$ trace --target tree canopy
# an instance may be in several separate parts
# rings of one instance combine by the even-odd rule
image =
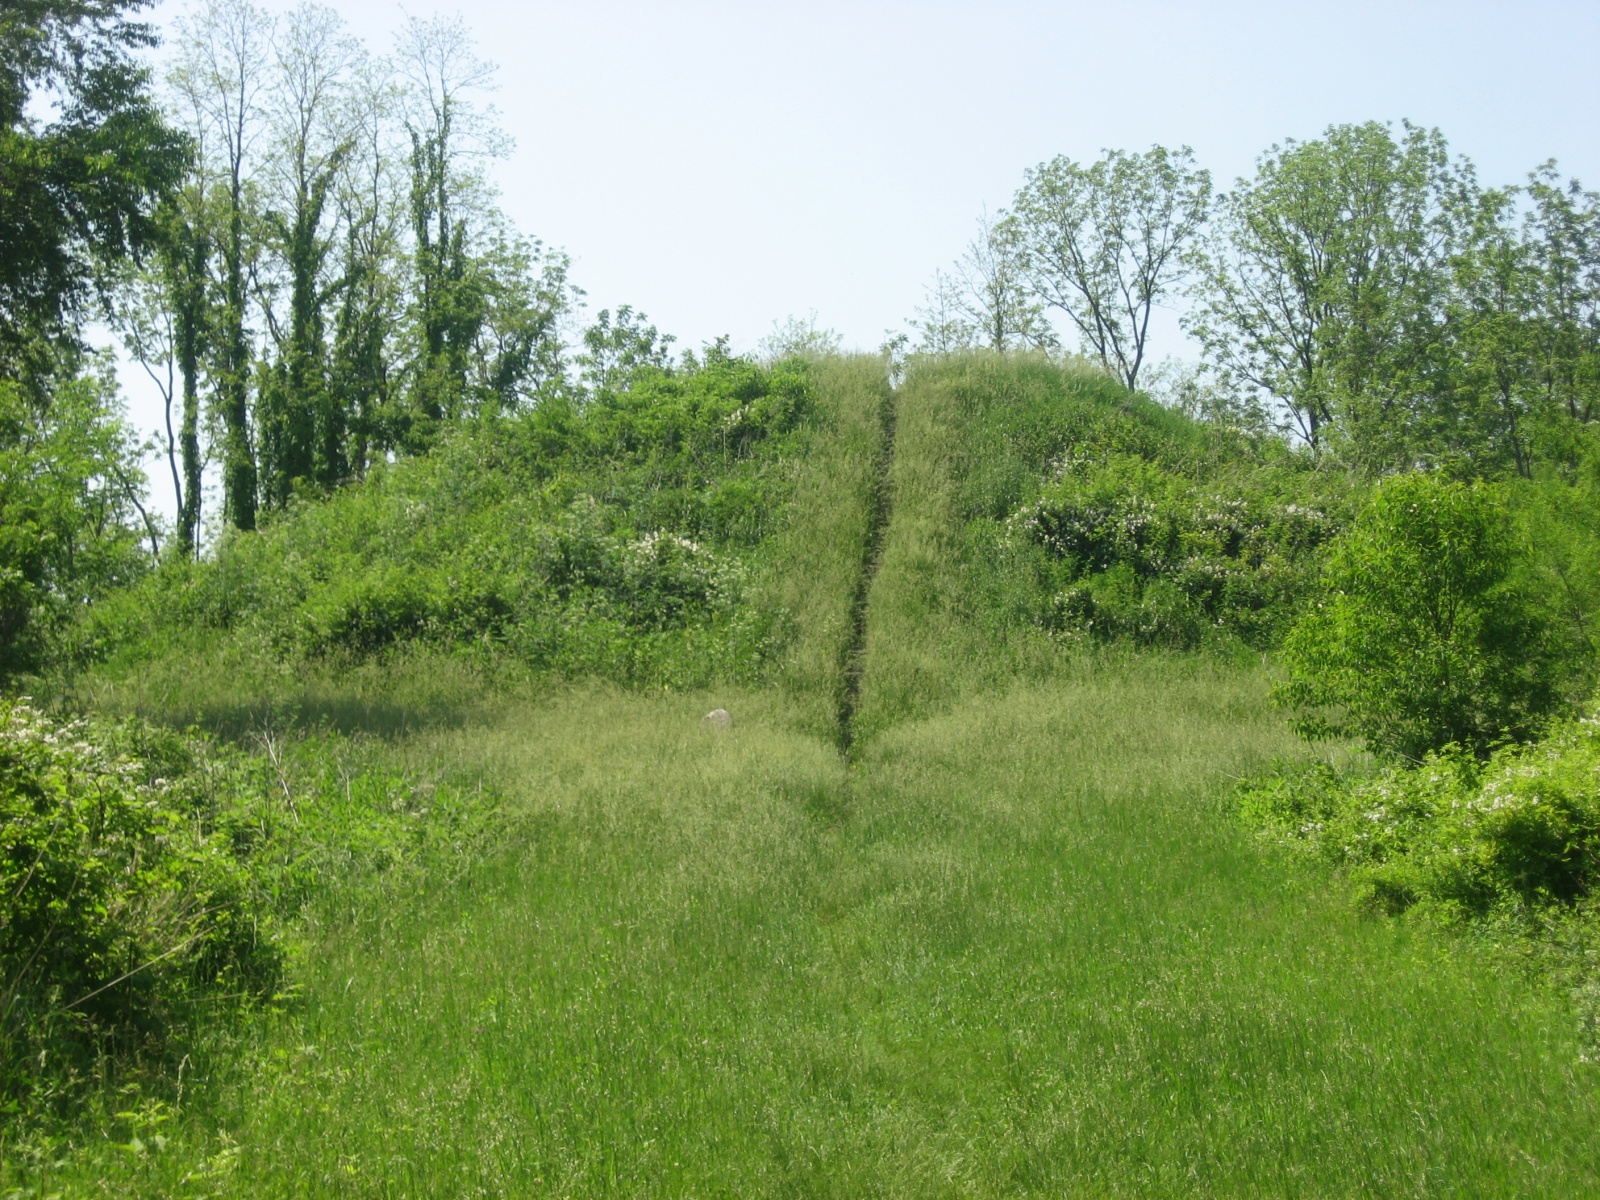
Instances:
[[[144,7],[143,0],[14,0],[0,17],[0,369],[12,375],[37,364],[38,340],[72,338],[82,306],[116,263],[143,253],[157,240],[156,206],[177,184],[186,160],[187,142],[163,120],[150,90],[148,73],[134,55],[155,38],[148,26],[128,19],[128,13]]]

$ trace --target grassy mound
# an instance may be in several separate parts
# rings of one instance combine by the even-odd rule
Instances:
[[[1096,371],[1029,358],[977,355],[916,363],[897,397],[897,442],[892,474],[893,518],[874,595],[861,726],[870,733],[984,687],[1056,669],[1066,648],[1114,643],[1180,648],[1268,644],[1288,621],[1313,577],[1316,548],[1342,520],[1346,489],[1276,443],[1258,443],[1161,407]]]
[[[1374,920],[1327,887],[1323,862],[1263,852],[1228,804],[1232,781],[1307,754],[1273,704],[1261,655],[1294,616],[1358,493],[1289,451],[1163,410],[1095,373],[1038,359],[975,356],[918,362],[896,390],[869,358],[761,368],[726,360],[690,376],[653,376],[598,404],[464,430],[438,451],[144,586],[178,618],[106,610],[87,627],[103,664],[78,682],[92,703],[174,714],[234,712],[257,742],[238,827],[263,831],[238,861],[295,931],[285,976],[302,999],[190,1044],[181,1077],[106,1078],[90,1122],[27,1131],[0,1147],[0,1188],[157,1195],[407,1194],[1114,1195],[1589,1194],[1600,1180],[1585,1043],[1564,997],[1506,972],[1472,942],[1448,948],[1414,924]],[[1530,909],[1569,911],[1591,877],[1555,869],[1597,842],[1589,726],[1570,727],[1541,751],[1507,751],[1429,810],[1467,842],[1398,821],[1372,887],[1431,887],[1465,848],[1475,913],[1498,902],[1482,888],[1532,886]],[[1327,773],[1294,766],[1261,795],[1257,819],[1364,833],[1373,803],[1330,797]],[[261,717],[287,700],[304,722],[381,730],[384,742],[314,733],[279,742]],[[1591,548],[1581,539],[1540,561],[1579,577]],[[748,405],[763,433],[743,442],[722,437]],[[1383,777],[1427,801],[1419,775]],[[731,729],[701,723],[712,706],[733,712]],[[483,693],[500,671],[523,683]],[[1538,881],[1523,868],[1554,848]]]
[[[231,536],[201,563],[171,563],[145,584],[95,611],[83,633],[81,654],[127,672],[139,664],[226,643],[266,659],[352,663],[402,647],[428,646],[455,655],[508,658],[536,672],[678,685],[752,673],[764,657],[771,622],[747,602],[763,545],[779,527],[792,484],[793,466],[818,428],[813,370],[798,359],[769,368],[721,355],[693,369],[642,371],[626,391],[605,392],[583,406],[550,402],[520,416],[461,425],[430,454],[381,467],[327,502],[300,504],[257,534]]]

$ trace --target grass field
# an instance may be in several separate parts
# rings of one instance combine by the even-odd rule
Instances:
[[[1560,999],[1499,977],[1472,958],[1359,915],[1249,842],[1217,805],[1228,776],[1289,747],[1253,673],[1148,659],[969,702],[879,738],[850,773],[826,742],[789,731],[793,713],[761,694],[644,699],[596,690],[513,708],[492,725],[431,735],[417,753],[470,757],[515,786],[517,834],[503,855],[457,891],[420,899],[376,936],[328,940],[307,965],[305,1010],[272,1023],[254,1054],[211,1080],[217,1104],[166,1130],[173,1148],[126,1161],[111,1189],[186,1192],[196,1157],[227,1148],[222,1194],[375,1196],[554,1195],[1386,1195],[1583,1196],[1600,1186],[1595,1087]],[[731,734],[701,729],[696,717],[715,700],[737,713]]]
[[[328,931],[303,957],[300,1004],[262,1021],[239,1046],[195,1064],[190,1103],[160,1124],[117,1126],[139,1149],[102,1148],[29,1185],[34,1194],[292,1196],[1584,1196],[1600,1194],[1600,1090],[1563,997],[1500,973],[1470,949],[1355,912],[1321,875],[1279,857],[1242,830],[1226,803],[1231,779],[1297,748],[1268,697],[1263,667],[1180,655],[1055,657],[1024,636],[1003,645],[971,619],[975,573],[957,504],[962,440],[983,417],[934,385],[899,390],[889,529],[869,598],[858,736],[848,764],[829,725],[850,661],[851,602],[873,539],[862,509],[877,468],[883,396],[865,371],[839,368],[831,400],[858,431],[820,454],[798,493],[822,515],[785,535],[796,563],[785,603],[802,627],[794,659],[772,689],[641,695],[595,685],[507,697],[407,734],[397,751],[419,762],[483,773],[508,796],[502,849],[463,880],[408,898],[379,922]],[[699,717],[718,704],[735,715],[730,731],[702,727]]]

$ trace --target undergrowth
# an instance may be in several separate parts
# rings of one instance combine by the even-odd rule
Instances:
[[[103,1107],[131,1089],[157,1099],[182,1081],[181,1062],[255,1009],[293,1003],[298,949],[333,926],[358,926],[405,899],[422,879],[439,884],[481,856],[496,830],[497,795],[477,781],[407,768],[383,742],[310,730],[286,732],[265,724],[240,744],[133,719],[55,722],[24,702],[0,705],[0,1021],[0,1096],[13,1144],[49,1145],[52,1129],[72,1129],[76,1109]]]
[[[1600,720],[1593,715],[1557,723],[1542,739],[1505,745],[1485,759],[1453,744],[1411,763],[1287,761],[1240,784],[1237,795],[1244,822],[1291,852],[1322,863],[1345,881],[1356,905],[1382,916],[1425,922],[1496,946],[1501,952],[1573,990],[1592,1054],[1600,1051],[1600,841]]]
[[[795,467],[816,425],[811,364],[797,358],[769,368],[723,354],[708,354],[703,366],[641,369],[624,391],[603,391],[584,403],[554,400],[517,415],[462,424],[429,454],[375,467],[367,479],[324,502],[296,504],[257,533],[228,536],[202,561],[171,561],[141,584],[90,610],[69,650],[73,663],[126,673],[200,640],[225,640],[269,661],[361,661],[394,647],[424,645],[466,656],[499,656],[551,674],[686,686],[718,678],[752,676],[769,655],[771,616],[747,602],[763,544],[781,523]]]

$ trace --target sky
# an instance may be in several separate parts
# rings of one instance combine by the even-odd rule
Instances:
[[[521,230],[569,253],[591,311],[630,303],[686,348],[728,334],[735,349],[750,349],[783,318],[813,314],[852,348],[873,349],[914,314],[935,271],[959,257],[981,212],[1006,206],[1027,168],[1060,154],[1090,160],[1104,149],[1189,145],[1221,186],[1249,173],[1258,154],[1284,137],[1313,138],[1331,124],[1379,119],[1437,126],[1489,183],[1514,183],[1550,157],[1591,187],[1600,187],[1600,3],[1319,3],[963,2],[650,3],[477,0],[441,8],[379,0],[330,0],[373,51],[387,50],[406,15],[460,14],[500,73],[492,101],[516,146],[494,169],[505,210]],[[131,411],[140,428],[155,428],[160,401],[126,371]],[[1154,357],[1193,355],[1169,312],[1151,337]],[[169,0],[150,9],[151,20],[167,26],[188,4]]]

